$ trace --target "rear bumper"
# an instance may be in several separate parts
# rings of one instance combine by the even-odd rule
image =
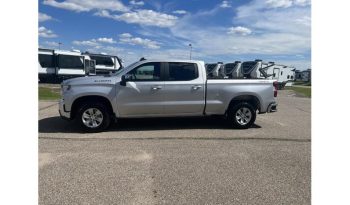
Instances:
[[[276,112],[277,110],[277,106],[279,105],[275,102],[271,103],[270,103],[267,109],[268,114],[269,113]]]
[[[62,118],[68,120],[70,120],[70,112],[68,112],[65,110],[65,106],[64,101],[62,98],[59,102],[59,113],[61,117]]]

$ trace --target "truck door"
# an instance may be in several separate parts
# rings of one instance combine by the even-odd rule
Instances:
[[[164,82],[161,77],[161,72],[162,68],[161,63],[157,62],[151,62],[142,64],[125,74],[131,77],[131,79],[127,81],[125,86],[121,85],[117,87],[118,91],[117,98],[117,106],[120,117],[126,117],[149,116],[159,116],[163,114],[163,104],[162,106],[164,91]]]
[[[164,114],[168,116],[175,115],[173,116],[179,115],[183,116],[188,115],[202,115],[204,110],[205,102],[205,83],[202,77],[203,76],[199,76],[198,68],[196,63],[173,62],[165,63],[165,72],[164,91],[165,93],[163,98],[164,110]]]

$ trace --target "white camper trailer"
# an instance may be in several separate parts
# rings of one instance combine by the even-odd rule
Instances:
[[[294,67],[284,66],[286,65],[275,64],[272,68],[267,71],[268,74],[271,75],[270,79],[276,79],[278,83],[278,87],[279,89],[283,89],[286,86],[291,86],[295,78],[295,69]]]
[[[103,53],[97,54],[86,52],[85,51],[84,55],[89,57],[91,59],[96,61],[96,73],[99,74],[107,74],[111,72],[113,73],[122,68],[122,65],[121,60],[118,56],[108,55]]]
[[[226,78],[232,79],[236,79],[242,77],[241,72],[241,65],[242,65],[241,61],[236,61],[233,63],[228,63],[224,65],[224,71]]]
[[[95,64],[95,60],[90,59],[90,57],[82,55],[79,51],[71,51],[55,50],[43,49],[39,48],[39,78],[40,82],[59,82],[65,79],[82,76],[89,75],[96,75]]]
[[[239,78],[256,79],[263,79],[268,78],[272,75],[267,73],[267,69],[268,70],[275,65],[274,64],[273,62],[266,63],[261,60],[257,60],[253,61],[247,61],[242,63],[241,66],[240,71]]]
[[[219,63],[215,63],[207,64],[205,65],[207,73],[207,77],[210,78],[224,78],[226,76],[225,73],[224,68],[224,64],[221,62],[217,62]]]

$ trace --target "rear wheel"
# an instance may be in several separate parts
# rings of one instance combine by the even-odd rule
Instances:
[[[250,103],[246,102],[240,102],[240,103],[233,105],[232,106],[229,110],[228,113],[228,118],[229,122],[233,127],[241,129],[246,129],[250,127],[255,122],[256,116],[256,109]]]
[[[79,110],[77,114],[76,119],[80,125],[85,131],[92,132],[99,132],[104,130],[107,129],[110,124],[111,115],[106,106],[102,103],[94,102],[90,102],[92,103],[87,103],[82,105]]]

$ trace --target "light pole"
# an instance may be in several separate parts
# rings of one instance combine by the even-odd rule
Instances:
[[[190,59],[191,61],[192,48],[192,44],[189,44],[190,48]]]
[[[59,49],[60,51],[60,47],[62,43],[61,42],[57,43],[59,44]]]

